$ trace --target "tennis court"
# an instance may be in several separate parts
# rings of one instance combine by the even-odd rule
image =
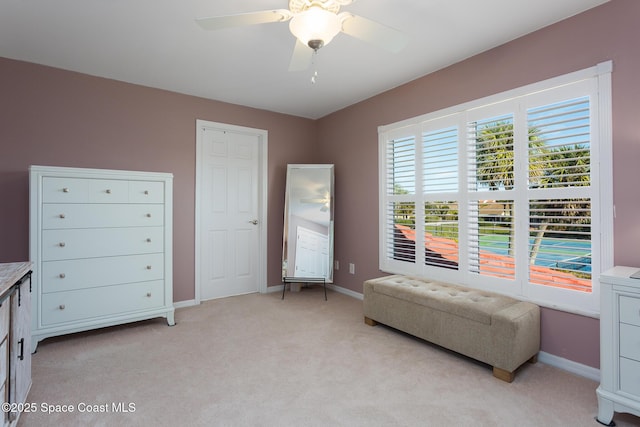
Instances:
[[[576,271],[591,272],[591,241],[585,241],[566,239],[557,239],[543,238],[541,243],[539,252],[536,257],[535,265]],[[509,236],[504,234],[490,234],[480,236],[480,249],[503,255],[508,255],[508,242]],[[529,246],[533,245],[534,239],[529,239]]]

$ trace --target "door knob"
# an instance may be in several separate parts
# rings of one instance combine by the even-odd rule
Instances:
[[[258,220],[256,219],[249,221],[251,224],[256,225],[258,224]]]

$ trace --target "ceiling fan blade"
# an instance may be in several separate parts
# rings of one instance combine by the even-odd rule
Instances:
[[[347,12],[340,13],[343,20],[342,30],[344,33],[387,50],[391,52],[396,53],[403,49],[409,43],[409,37],[401,31],[395,29],[365,18],[351,14]]]
[[[307,69],[311,63],[313,53],[312,49],[301,42],[300,40],[296,39],[296,43],[291,59],[289,67],[289,71],[301,71]]]
[[[196,23],[202,28],[206,30],[217,30],[236,27],[266,23],[288,21],[292,16],[291,11],[284,9],[279,9],[277,10],[270,10],[230,15],[204,18],[200,18],[196,19]]]

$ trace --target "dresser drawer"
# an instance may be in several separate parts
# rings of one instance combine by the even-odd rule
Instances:
[[[125,180],[117,180],[82,178],[43,177],[43,191],[42,195],[44,203],[127,203],[129,198],[129,181]]]
[[[42,201],[45,203],[84,203],[89,201],[89,180],[76,178],[48,177],[42,177]]]
[[[159,308],[164,305],[164,281],[154,281],[150,282],[133,283],[72,291],[43,294],[41,300],[41,319],[43,327],[70,322],[98,320],[102,317],[116,315],[124,315],[128,313]]]
[[[125,227],[162,226],[164,222],[164,206],[157,204],[44,204],[42,210],[42,229],[51,229],[86,228],[114,227]]]
[[[88,203],[127,203],[129,198],[129,181],[125,180],[90,179],[88,179],[89,183]]]
[[[163,227],[134,227],[128,228],[82,229],[56,230],[42,230],[42,261],[47,261],[127,255],[164,252],[164,231]]]
[[[619,315],[620,317],[620,322],[640,326],[640,298],[633,297],[624,295],[620,295],[619,299],[620,311]]]
[[[620,364],[619,376],[620,384],[620,390],[636,397],[640,397],[640,362],[620,357]]]
[[[623,323],[620,323],[620,356],[635,360],[640,362],[640,326],[631,325]]]
[[[129,185],[129,203],[164,203],[164,182],[156,181],[131,181]]]
[[[150,254],[69,260],[43,262],[41,271],[42,285],[42,293],[65,291],[127,283],[147,281],[160,280],[164,278],[164,255],[160,253]]]

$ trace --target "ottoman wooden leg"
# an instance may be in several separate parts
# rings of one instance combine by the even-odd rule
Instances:
[[[502,368],[493,367],[493,373],[494,377],[507,382],[510,383],[514,380],[515,376],[515,372],[511,372],[501,369]]]
[[[375,326],[379,323],[376,321],[365,316],[364,319],[364,323],[370,326]]]

